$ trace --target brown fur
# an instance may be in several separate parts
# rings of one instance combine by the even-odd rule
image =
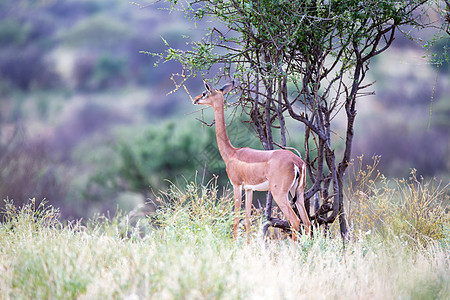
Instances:
[[[310,227],[310,222],[304,205],[305,173],[305,166],[303,160],[298,156],[288,150],[277,150],[265,151],[248,148],[237,148],[233,147],[227,136],[224,118],[224,106],[223,95],[230,91],[233,87],[234,83],[230,82],[221,89],[217,90],[213,89],[209,84],[205,83],[207,91],[195,98],[194,104],[208,105],[213,107],[215,115],[216,135],[220,153],[225,162],[227,174],[234,188],[236,217],[234,223],[233,235],[236,239],[239,219],[237,217],[237,212],[239,212],[241,205],[242,191],[247,185],[246,194],[245,209],[246,213],[245,220],[247,236],[249,240],[250,215],[251,211],[253,190],[270,190],[274,199],[288,220],[295,231],[299,231],[300,220],[291,207],[288,196],[289,190],[295,187],[296,205],[305,228],[305,233],[309,235]],[[296,178],[296,166],[301,175]],[[296,239],[295,232],[291,238]],[[266,181],[267,187],[263,186]]]

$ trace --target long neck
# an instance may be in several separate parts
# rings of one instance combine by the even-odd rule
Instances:
[[[224,108],[223,103],[218,107],[214,107],[215,119],[216,136],[219,149],[221,155],[226,164],[227,164],[229,157],[237,150],[232,145],[227,135],[225,122],[224,115]]]

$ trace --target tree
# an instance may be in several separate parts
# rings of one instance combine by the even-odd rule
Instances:
[[[274,149],[273,130],[279,130],[281,138],[277,143],[286,146],[286,130],[285,115],[305,124],[304,140],[307,169],[312,185],[305,194],[308,208],[310,199],[320,191],[322,198],[321,205],[315,200],[315,213],[312,217],[317,223],[327,225],[339,218],[341,235],[344,239],[348,235],[344,210],[343,177],[350,162],[358,98],[373,93],[368,89],[372,84],[365,81],[371,59],[387,50],[394,40],[395,32],[405,26],[425,27],[429,25],[424,22],[431,1],[420,0],[404,1],[383,0],[343,1],[310,0],[302,1],[272,0],[252,1],[232,0],[186,1],[182,3],[175,0],[171,0],[172,9],[180,9],[193,23],[208,17],[215,20],[214,27],[210,28],[201,40],[191,41],[189,50],[172,49],[169,45],[164,53],[155,54],[163,61],[175,60],[182,64],[182,82],[200,74],[204,76],[219,66],[217,79],[232,77],[240,83],[239,89],[240,95],[239,104],[250,117],[252,125],[266,150]],[[341,152],[335,148],[333,122],[341,110],[345,114],[346,126],[343,139],[345,143]],[[271,202],[268,196],[266,215],[270,220]]]

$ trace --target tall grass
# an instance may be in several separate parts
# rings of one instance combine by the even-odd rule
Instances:
[[[219,195],[215,186],[199,186],[192,184],[184,190],[173,188],[160,197],[161,206],[154,215],[133,222],[128,215],[118,215],[113,218],[98,217],[83,225],[79,223],[60,223],[56,217],[58,212],[46,203],[36,207],[33,201],[19,209],[8,201],[5,212],[6,220],[0,227],[0,299],[249,299],[273,298],[282,299],[444,299],[450,296],[449,247],[439,238],[431,238],[419,247],[408,244],[402,237],[392,234],[389,239],[375,232],[352,239],[344,250],[340,239],[327,239],[320,235],[311,238],[302,236],[297,244],[288,239],[264,242],[260,235],[262,222],[255,222],[251,243],[247,245],[245,233],[236,242],[231,238],[232,214],[232,198],[228,195]]]
[[[355,234],[376,232],[385,236],[395,236],[412,243],[425,244],[429,241],[437,241],[448,244],[450,225],[450,183],[445,184],[435,178],[427,180],[418,176],[416,170],[412,169],[409,178],[390,180],[378,172],[376,168],[380,160],[379,156],[375,157],[372,164],[364,166],[362,157],[352,164],[349,173],[354,175],[349,177],[347,194],[348,204],[348,219],[352,230]]]

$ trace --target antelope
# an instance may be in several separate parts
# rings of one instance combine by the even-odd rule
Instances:
[[[206,89],[203,93],[195,97],[193,104],[210,106],[214,109],[216,136],[219,151],[226,165],[226,171],[234,190],[235,206],[235,213],[233,229],[233,238],[236,239],[239,220],[238,214],[241,208],[242,190],[245,190],[245,227],[248,243],[250,238],[250,221],[253,191],[270,191],[279,208],[288,220],[292,229],[292,239],[296,241],[296,232],[299,232],[300,220],[291,206],[288,194],[292,196],[304,226],[305,234],[309,235],[311,225],[304,205],[304,193],[306,181],[305,163],[300,157],[288,150],[271,150],[267,151],[252,149],[247,147],[239,148],[233,147],[227,135],[224,117],[224,100],[223,96],[234,88],[234,80],[228,83],[220,89],[214,89],[211,85],[204,81]]]

